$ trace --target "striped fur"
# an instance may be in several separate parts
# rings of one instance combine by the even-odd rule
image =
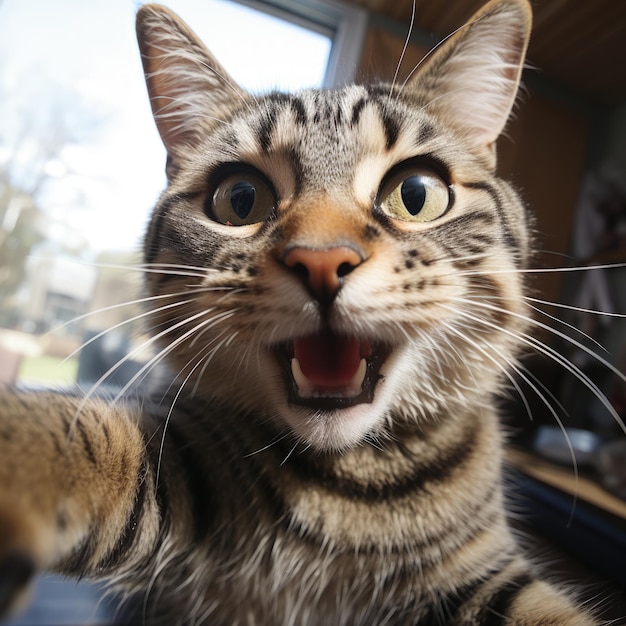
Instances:
[[[493,143],[506,123],[516,92],[531,24],[527,0],[494,0],[428,58],[407,84],[251,97],[238,88],[184,24],[163,7],[145,6],[138,13],[138,34],[155,118],[168,151],[169,184],[154,212],[145,242],[147,321],[159,350],[160,375],[118,403],[51,393],[29,394],[9,390],[0,396],[0,576],[1,604],[20,591],[27,577],[6,574],[45,567],[73,575],[111,578],[118,588],[145,601],[144,618],[150,624],[364,624],[581,626],[596,623],[556,589],[535,579],[506,525],[501,479],[501,436],[493,401],[514,365],[527,326],[521,274],[530,253],[526,211],[512,188],[494,175]],[[436,202],[426,221],[402,214],[391,199],[396,181],[417,175],[425,175]],[[334,387],[311,353],[327,353],[322,363],[344,381]],[[247,180],[257,186],[252,203]],[[292,368],[297,360],[304,382]]]

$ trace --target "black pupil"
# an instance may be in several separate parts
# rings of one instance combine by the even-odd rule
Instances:
[[[418,214],[423,209],[426,198],[426,188],[420,176],[411,176],[402,183],[401,190],[401,194],[402,200],[407,210],[414,216]]]
[[[254,206],[256,197],[256,191],[254,186],[250,183],[246,181],[241,181],[232,186],[230,197],[231,206],[235,214],[242,220],[247,218],[251,212]]]

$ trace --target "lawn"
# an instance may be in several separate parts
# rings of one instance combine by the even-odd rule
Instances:
[[[20,382],[35,384],[54,385],[71,383],[75,382],[78,368],[78,358],[66,360],[48,356],[28,356],[23,359],[19,371],[18,378]]]

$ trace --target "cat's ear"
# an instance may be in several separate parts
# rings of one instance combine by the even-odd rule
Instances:
[[[168,152],[168,168],[175,171],[177,159],[194,140],[203,126],[212,125],[236,102],[240,102],[246,98],[246,94],[225,71],[199,39],[178,16],[166,8],[158,5],[149,4],[141,7],[137,14],[136,29],[151,106],[159,132]]]
[[[473,16],[467,24],[459,29],[439,46],[424,62],[420,70],[406,88],[415,93],[426,107],[432,107],[442,112],[452,125],[465,135],[478,148],[484,148],[493,153],[493,144],[503,130],[512,109],[518,89],[529,39],[532,20],[531,9],[527,0],[492,0]]]

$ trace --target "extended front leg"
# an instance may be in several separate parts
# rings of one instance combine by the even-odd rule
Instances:
[[[138,426],[138,410],[109,404],[99,399],[83,403],[80,398],[47,392],[23,393],[4,389],[0,393],[0,616],[16,604],[33,573],[39,570],[54,570],[69,574],[89,574],[105,569],[107,561],[119,557],[121,550],[128,549],[137,530],[137,507],[150,508],[141,515],[142,520],[159,515],[155,506],[150,507],[154,486],[143,438]],[[155,537],[147,529],[142,535],[142,545],[147,546]],[[148,528],[159,526],[141,523]]]

